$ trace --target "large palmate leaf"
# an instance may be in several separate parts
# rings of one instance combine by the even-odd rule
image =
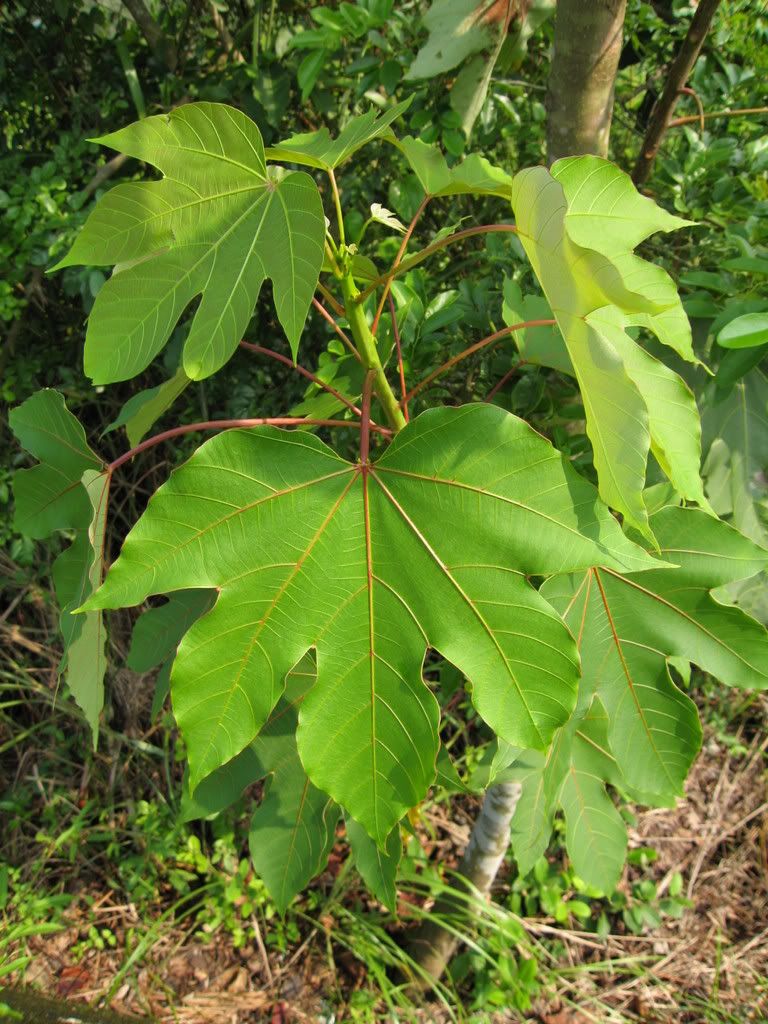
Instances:
[[[297,746],[310,779],[346,809],[381,846],[405,811],[422,799],[436,772],[438,708],[420,673],[425,650],[433,646],[469,678],[476,709],[502,738],[518,746],[543,748],[573,707],[578,672],[574,642],[558,616],[525,579],[525,574],[548,575],[601,564],[620,572],[644,570],[659,563],[625,538],[595,492],[546,441],[522,421],[490,405],[428,411],[406,426],[370,470],[344,461],[314,436],[267,429],[228,432],[204,444],[159,490],[127,540],[102,589],[85,607],[115,607],[139,603],[150,594],[192,587],[217,587],[217,604],[190,629],[180,646],[172,674],[173,707],[188,745],[192,787],[243,749],[258,733],[282,693],[285,676],[311,646],[317,651],[317,681],[302,703]]]
[[[682,497],[707,505],[699,475],[700,427],[693,395],[679,376],[639,346],[630,331],[645,327],[685,359],[693,360],[690,328],[674,285],[664,270],[634,255],[633,247],[654,232],[674,230],[688,223],[669,214],[636,192],[629,177],[610,163],[594,156],[560,159],[550,171],[540,167],[521,171],[514,179],[512,203],[521,240],[557,320],[580,387],[603,498],[648,537],[648,518],[643,499],[648,452],[654,454]]]
[[[666,574],[660,571],[625,575],[609,569],[592,569],[583,575],[549,580],[542,589],[548,600],[561,612],[579,640],[582,663],[582,689],[588,694],[597,694],[608,714],[610,747],[627,782],[638,790],[663,796],[679,795],[700,741],[700,730],[694,704],[671,682],[665,661],[671,656],[690,660],[728,685],[746,688],[768,688],[768,634],[761,625],[734,607],[721,605],[710,594],[711,590],[754,575],[768,564],[768,553],[729,526],[694,508],[666,507],[651,516],[651,526],[659,542],[662,556],[680,566]]]
[[[768,563],[768,553],[727,525],[698,510],[671,505],[652,514],[650,524],[665,558],[680,568],[629,574],[595,567],[582,574],[551,578],[541,591],[560,612],[578,640],[582,669],[577,712],[556,734],[548,752],[526,751],[511,770],[522,784],[522,794],[513,822],[513,848],[521,873],[529,871],[548,846],[555,812],[561,807],[565,816],[567,848],[575,869],[584,880],[608,892],[616,883],[624,860],[627,831],[605,786],[610,785],[643,804],[669,805],[682,791],[683,782],[702,739],[695,705],[672,683],[666,662],[672,658],[689,659],[727,684],[747,688],[768,688],[768,632],[739,609],[716,602],[710,591],[758,572]]]
[[[103,702],[106,634],[100,611],[93,611],[84,616],[72,614],[101,582],[109,477],[100,458],[88,446],[81,423],[68,411],[61,393],[46,389],[36,393],[9,414],[9,425],[22,447],[40,461],[35,467],[17,471],[14,476],[15,527],[35,539],[46,539],[58,530],[75,531],[73,543],[57,557],[53,570],[54,587],[61,612],[60,627],[64,643],[60,668],[77,703],[84,712],[92,730],[95,744],[98,733],[98,718]]]
[[[198,296],[202,296],[183,350],[183,370],[192,379],[203,379],[221,367],[235,350],[250,320],[264,279],[271,278],[277,314],[295,354],[322,264],[325,224],[318,188],[308,174],[267,170],[261,136],[255,124],[246,115],[224,104],[193,103],[162,115],[147,118],[96,141],[155,166],[165,175],[161,181],[119,184],[99,202],[68,255],[58,264],[120,265],[99,292],[89,319],[85,348],[85,370],[97,385],[129,379],[146,367],[163,347],[186,307]]]
[[[708,402],[703,406],[702,421],[706,458],[704,467],[707,495],[715,511],[758,544],[768,548],[768,379],[760,368],[755,368],[738,381],[725,398]],[[727,594],[747,611],[768,624],[768,577],[764,574],[751,581],[727,584]]]
[[[390,125],[410,106],[412,96],[378,115],[374,108],[365,114],[354,117],[349,120],[336,139],[332,139],[326,127],[313,132],[297,134],[265,151],[268,160],[305,165],[327,171],[333,170],[348,159],[361,148],[375,139],[392,136]]]

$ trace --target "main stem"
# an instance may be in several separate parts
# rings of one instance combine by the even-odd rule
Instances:
[[[467,889],[467,883],[484,897],[489,897],[492,884],[502,863],[510,841],[510,827],[521,793],[521,785],[515,782],[493,784],[486,792],[481,810],[473,826],[469,841],[451,887],[457,893]],[[412,943],[412,953],[426,975],[435,980],[439,979],[456,950],[459,940],[454,931],[445,927],[441,919],[457,912],[464,902],[448,893],[435,904],[431,917],[419,929]]]
[[[394,430],[398,431],[406,425],[404,414],[390,385],[381,363],[375,339],[368,325],[363,307],[359,300],[359,293],[352,278],[351,273],[347,272],[341,279],[341,287],[351,332],[364,366],[367,370],[374,372],[374,383],[375,391],[390,424]]]

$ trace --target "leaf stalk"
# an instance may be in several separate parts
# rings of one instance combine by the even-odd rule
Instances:
[[[138,454],[160,443],[188,433],[203,431],[242,428],[250,428],[267,425],[278,426],[309,426],[361,428],[361,421],[353,420],[314,419],[299,417],[262,417],[257,418],[213,420],[184,425],[169,429],[145,440],[119,457],[107,466],[107,470],[110,474]],[[392,434],[390,430],[369,422],[369,429],[388,436]]]
[[[491,233],[517,233],[518,229],[515,225],[501,224],[490,224],[477,226],[460,231],[439,240],[426,247],[402,262],[393,266],[390,270],[374,279],[359,294],[357,302],[361,303],[380,286],[384,285],[387,291],[393,280],[412,269],[433,254],[457,242],[476,235]]]
[[[412,388],[404,397],[401,404],[403,406],[441,375],[471,355],[501,340],[507,335],[516,331],[528,328],[543,326],[552,326],[556,324],[556,319],[540,319],[521,322],[508,326],[473,344],[448,360]]]

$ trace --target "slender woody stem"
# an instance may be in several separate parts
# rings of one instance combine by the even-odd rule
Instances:
[[[670,121],[667,127],[675,127],[690,123],[716,118],[726,118],[738,116],[744,116],[764,114],[768,114],[768,107],[755,107],[753,108],[746,108],[708,112],[693,116],[687,116],[676,118]]]
[[[313,419],[298,417],[263,417],[261,418],[213,420],[174,427],[147,439],[125,453],[108,465],[107,469],[110,474],[138,454],[160,443],[188,433],[213,430],[240,428],[250,428],[267,425],[278,426],[300,426],[345,427],[359,430],[362,422],[354,420]],[[392,435],[389,429],[369,423],[369,428],[385,435]]]
[[[438,377],[469,356],[501,340],[506,336],[515,331],[533,327],[556,325],[556,319],[540,319],[517,323],[504,328],[473,344],[447,361],[431,373],[408,392],[403,401],[403,405],[424,389]]]
[[[265,355],[282,363],[300,374],[336,398],[357,415],[362,415],[361,410],[330,385],[325,382],[305,368],[280,353],[268,348],[241,340],[240,347],[258,354]]]
[[[371,282],[359,293],[357,301],[362,302],[382,284],[388,289],[393,279],[407,272],[436,252],[454,243],[475,235],[491,233],[517,233],[518,229],[515,225],[496,224],[478,226],[462,230],[433,243],[392,268],[384,274],[380,275]]]

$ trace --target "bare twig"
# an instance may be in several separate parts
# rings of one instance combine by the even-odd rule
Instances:
[[[648,177],[668,127],[673,108],[693,69],[721,0],[701,0],[694,14],[686,36],[670,68],[665,86],[651,113],[646,132],[632,175],[633,180],[637,186],[644,184]]]

